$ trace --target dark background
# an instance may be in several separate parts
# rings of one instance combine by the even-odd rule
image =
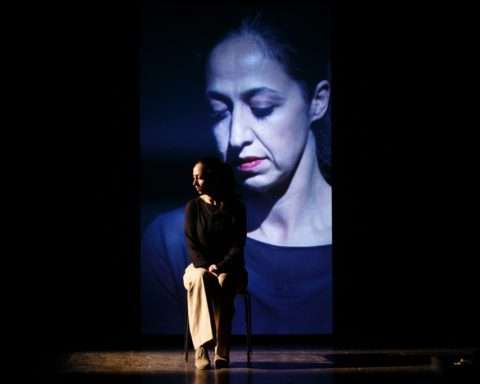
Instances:
[[[473,83],[473,24],[468,10],[458,7],[423,9],[408,5],[347,5],[338,2],[335,11],[333,58],[333,136],[335,335],[326,341],[350,346],[478,346],[477,283],[477,241],[476,164],[474,132],[478,125],[474,102],[478,98]],[[153,345],[140,337],[138,274],[140,214],[140,185],[138,60],[141,4],[101,6],[85,3],[77,7],[44,9],[25,19],[15,32],[19,54],[17,93],[27,96],[18,116],[18,145],[9,159],[15,165],[14,184],[21,187],[12,226],[20,233],[9,253],[18,266],[4,269],[12,294],[13,337],[23,354],[42,356],[35,362],[41,370],[51,367],[58,352],[75,349]],[[162,339],[152,343],[161,349]]]

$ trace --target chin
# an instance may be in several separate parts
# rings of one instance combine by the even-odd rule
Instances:
[[[259,175],[249,178],[245,179],[242,184],[242,187],[246,190],[259,193],[266,193],[274,187],[276,183],[272,180],[268,180],[264,175]]]
[[[276,194],[288,188],[289,181],[290,179],[287,173],[278,172],[261,174],[244,179],[241,184],[244,190],[262,194],[271,193]]]

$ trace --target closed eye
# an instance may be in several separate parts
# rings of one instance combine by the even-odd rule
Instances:
[[[212,110],[209,112],[209,116],[210,120],[214,123],[218,122],[224,119],[228,113],[228,109],[223,109],[225,110]]]
[[[229,110],[229,106],[225,102],[218,100],[214,99],[210,99],[209,101],[208,99],[208,118],[214,123],[216,123],[225,118]]]
[[[272,113],[275,108],[275,106],[269,106],[271,107],[259,108],[255,107],[251,107],[252,112],[256,117],[260,119],[264,118],[268,116]]]

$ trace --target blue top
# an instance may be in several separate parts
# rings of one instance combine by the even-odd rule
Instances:
[[[332,268],[331,245],[307,247],[293,247],[270,245],[247,237],[245,248],[245,264],[249,277],[248,288],[252,301],[252,330],[254,334],[328,334],[332,332]],[[183,334],[185,322],[185,290],[182,279],[185,268],[190,262],[185,245],[183,225],[184,221],[184,207],[160,215],[148,226],[144,234],[142,245],[141,270],[142,294],[142,327],[145,334],[159,335],[164,334]],[[245,334],[244,307],[238,296],[233,324],[233,334]]]

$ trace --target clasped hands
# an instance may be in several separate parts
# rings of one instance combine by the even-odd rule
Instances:
[[[208,267],[208,272],[216,276],[218,276],[218,269],[217,265],[213,264]]]

